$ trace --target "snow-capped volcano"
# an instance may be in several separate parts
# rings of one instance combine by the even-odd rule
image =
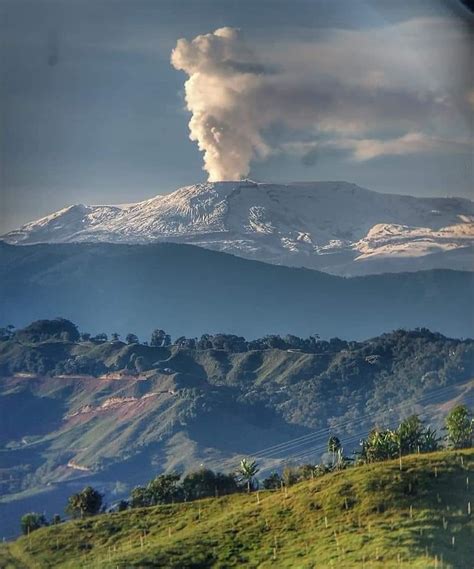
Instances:
[[[418,198],[401,195],[381,194],[344,182],[325,182],[281,184],[260,183],[245,181],[206,183],[183,187],[168,195],[160,195],[139,203],[116,206],[95,206],[73,205],[4,235],[3,240],[12,244],[20,244],[97,241],[129,243],[146,243],[160,241],[183,242],[272,263],[320,269],[335,274],[350,275],[430,268],[448,268],[470,270],[474,269],[474,201],[458,198]]]

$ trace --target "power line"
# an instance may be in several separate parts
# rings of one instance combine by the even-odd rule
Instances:
[[[327,436],[336,429],[343,429],[348,426],[356,426],[367,422],[372,419],[381,417],[385,413],[401,412],[411,407],[422,404],[429,404],[433,402],[437,399],[444,396],[451,391],[454,391],[459,387],[454,385],[438,387],[427,394],[410,401],[401,402],[392,406],[387,409],[365,414],[354,419],[350,418],[339,421],[330,426],[319,429],[305,435],[291,439],[285,442],[268,447],[247,455],[248,458],[255,459],[268,459],[273,455],[294,450],[295,448],[314,443]],[[223,459],[213,463],[216,468],[227,466],[232,459]],[[361,432],[355,436],[360,437],[363,433]],[[280,461],[286,459],[281,459],[276,458],[274,459]]]

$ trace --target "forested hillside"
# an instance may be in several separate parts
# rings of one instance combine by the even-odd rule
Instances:
[[[21,330],[3,329],[0,345],[0,473],[4,499],[0,509],[17,512],[26,493],[46,488],[63,500],[67,485],[79,477],[101,482],[110,488],[138,483],[161,471],[190,468],[198,464],[228,468],[240,457],[257,453],[264,469],[279,467],[284,461],[313,459],[323,452],[329,431],[344,437],[347,452],[357,447],[360,439],[374,424],[390,425],[412,412],[419,412],[435,426],[447,403],[473,400],[474,341],[447,338],[427,330],[396,331],[362,342],[272,336],[250,341],[230,335],[205,335],[199,338],[170,338],[164,330],[157,330],[145,345],[130,331],[127,342],[81,332],[69,320],[39,321]]]

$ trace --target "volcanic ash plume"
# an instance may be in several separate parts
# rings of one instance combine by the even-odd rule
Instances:
[[[238,30],[225,27],[205,35],[200,35],[191,41],[180,39],[172,53],[171,62],[176,69],[184,71],[189,77],[185,84],[185,93],[187,109],[193,114],[189,124],[191,140],[197,141],[200,150],[204,152],[204,169],[209,173],[209,181],[234,180],[244,177],[249,173],[250,160],[255,155],[264,157],[270,151],[260,136],[261,121],[256,105],[251,104],[253,97],[257,97],[263,80],[263,68],[255,63],[255,56],[244,44]]]
[[[185,85],[186,105],[191,114],[190,137],[204,153],[204,168],[209,174],[209,181],[234,180],[248,175],[250,160],[265,157],[271,152],[285,152],[302,156],[303,165],[310,167],[316,163],[320,152],[339,152],[358,162],[388,155],[428,154],[466,151],[468,145],[458,117],[472,110],[463,108],[472,100],[474,90],[463,81],[444,80],[437,71],[453,68],[453,60],[440,49],[439,33],[451,46],[447,53],[467,53],[467,40],[458,30],[436,20],[415,21],[385,27],[379,34],[363,30],[327,32],[313,39],[269,45],[259,40],[253,52],[244,42],[240,31],[227,26],[189,41],[180,39],[172,53],[171,65],[189,75]],[[437,63],[426,67],[428,61]]]

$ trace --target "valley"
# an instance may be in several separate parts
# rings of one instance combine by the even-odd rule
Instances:
[[[0,242],[0,322],[21,327],[33,320],[61,316],[71,319],[83,329],[95,334],[106,330],[124,335],[131,331],[141,337],[148,337],[155,327],[162,327],[175,337],[227,332],[251,339],[270,334],[318,335],[322,338],[340,337],[344,339],[361,340],[400,328],[425,327],[452,337],[474,337],[474,331],[474,279],[474,273],[469,271],[435,270],[344,278],[313,270],[272,265],[190,245],[166,243],[139,245],[99,243],[79,243],[14,246]]]
[[[1,532],[11,535],[12,521],[33,504],[43,504],[50,516],[63,509],[65,496],[75,488],[91,482],[118,499],[135,485],[162,471],[188,471],[201,464],[231,472],[242,456],[256,456],[264,473],[294,461],[316,460],[325,450],[328,434],[337,431],[348,453],[358,448],[360,438],[375,425],[392,425],[411,413],[417,413],[440,430],[447,409],[455,404],[472,403],[474,395],[474,341],[451,339],[425,330],[392,332],[363,342],[275,336],[250,341],[231,335],[204,335],[201,339],[179,338],[166,345],[152,346],[80,335],[73,323],[60,320],[36,322],[0,342],[0,446],[2,498],[0,502]]]

